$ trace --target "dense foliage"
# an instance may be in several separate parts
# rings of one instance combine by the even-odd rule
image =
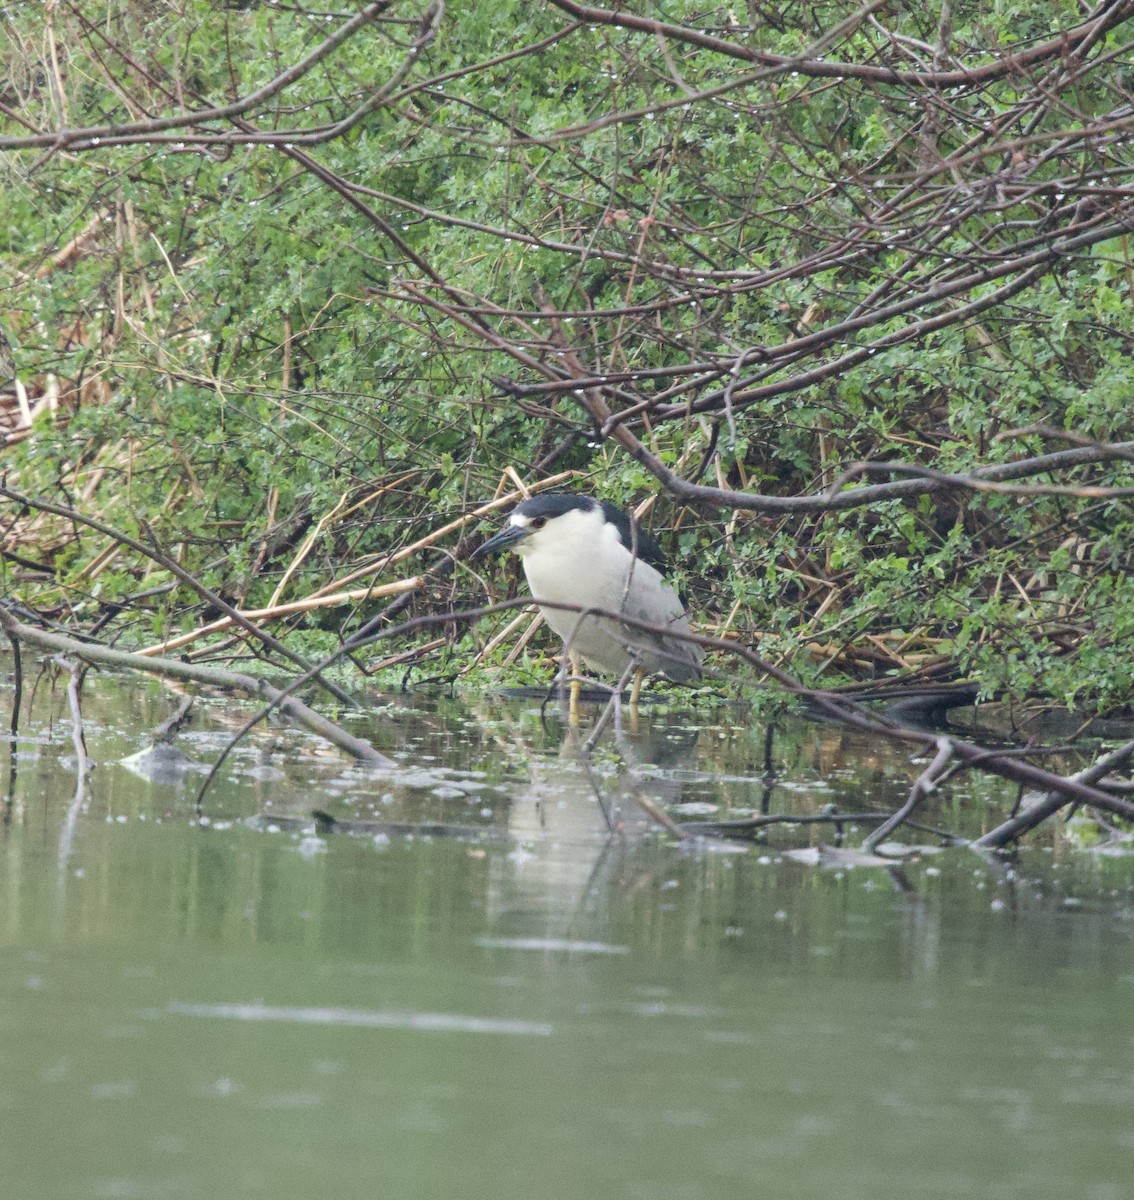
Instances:
[[[248,609],[305,597],[513,487],[571,470],[566,486],[630,505],[662,492],[642,520],[663,531],[703,628],[737,637],[809,681],[976,677],[987,694],[1048,699],[1090,713],[1134,705],[1134,517],[1130,438],[1134,369],[1131,3],[1018,5],[1000,0],[858,8],[851,3],[707,8],[682,0],[629,13],[561,3],[378,4],[330,14],[293,5],[169,0],[79,0],[0,6],[5,78],[0,113],[7,292],[0,318],[34,425],[22,427],[13,383],[6,485],[155,543],[214,591]],[[33,611],[133,644],[195,628],[214,614],[155,561],[61,515],[8,502],[2,510],[5,592]],[[458,561],[458,531],[378,570],[375,584],[429,572],[409,595],[416,613],[477,605],[481,582]],[[390,600],[292,617],[296,642],[327,647]],[[659,486],[666,473],[722,490],[681,504]],[[416,631],[423,673],[443,673],[435,628]],[[491,629],[449,626],[461,663]],[[382,646],[400,680],[412,644]]]

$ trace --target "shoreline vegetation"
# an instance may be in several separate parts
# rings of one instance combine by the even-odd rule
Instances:
[[[440,681],[537,683],[553,673],[538,620],[519,603],[514,566],[477,573],[467,560],[495,519],[529,492],[588,491],[627,509],[664,543],[723,693],[757,705],[807,697],[893,737],[902,723],[860,706],[873,699],[978,697],[1013,718],[1049,708],[1079,723],[1134,718],[1134,214],[1134,0],[1110,0],[1089,11],[938,8],[897,13],[839,2],[797,12],[667,6],[665,19],[560,0],[458,12],[440,3],[371,3],[342,16],[254,0],[226,7],[195,0],[77,0],[1,14],[4,305],[0,308],[0,566],[8,637],[84,660],[121,652],[239,672],[243,658],[346,706],[358,690]],[[1033,767],[1028,786],[1126,818],[1121,789]],[[1023,761],[932,731],[922,792],[957,767]],[[1108,774],[1124,763],[1123,747],[1100,753]]]

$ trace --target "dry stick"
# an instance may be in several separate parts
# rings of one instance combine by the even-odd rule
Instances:
[[[225,612],[237,625],[272,649],[308,672],[312,670],[311,665],[301,656],[245,618],[242,614],[210,590],[161,550],[154,532],[144,520],[140,524],[153,543],[152,547],[98,520],[73,509],[40,499],[26,496],[0,485],[0,496],[30,508],[60,516],[93,529],[131,548],[157,563],[195,591],[201,598]],[[317,675],[312,675],[328,692],[341,702],[351,707],[357,707],[356,701],[341,688]]]
[[[389,655],[375,663],[367,664],[367,670],[372,674],[421,659],[449,645],[449,637],[440,637],[400,652]]]
[[[517,489],[480,506],[469,513],[435,529],[410,545],[384,556],[380,560],[341,577],[313,593],[312,598],[320,598],[358,580],[377,573],[432,545],[447,534],[462,529],[470,523],[511,503],[525,498],[526,494],[540,492],[577,477],[578,472],[570,469],[531,486],[523,491]]]
[[[424,584],[424,576],[412,576],[391,583],[313,597],[255,610],[238,610],[248,620],[265,621],[314,610],[419,590]],[[210,634],[222,631],[233,624],[232,617],[224,617],[189,632],[137,651],[144,655],[162,654],[181,647]]]
[[[321,516],[314,529],[309,532],[301,546],[281,575],[268,603],[268,607],[274,607],[281,602],[281,598],[293,573],[302,565],[327,527],[343,509],[347,501],[347,494],[344,494],[330,511]],[[382,495],[380,490],[376,495]]]
[[[151,543],[148,555],[156,562],[168,570],[208,602],[217,605],[236,625],[262,642],[265,646],[290,660],[339,701],[349,707],[356,708],[358,704],[354,697],[336,684],[322,677],[319,667],[311,664],[302,656],[243,616],[238,610],[208,589],[162,550],[155,533],[143,518],[140,523]]]
[[[156,675],[187,680],[271,701],[286,716],[335,745],[356,759],[378,767],[389,768],[397,765],[364,740],[355,737],[304,704],[263,680],[247,675],[219,668],[202,666],[172,659],[139,655],[98,645],[85,643],[64,635],[44,631],[17,621],[6,608],[0,606],[0,626],[8,636],[52,652],[72,655],[90,663],[117,669],[137,670]]]
[[[528,611],[522,614],[517,620],[521,623],[525,620],[529,621],[527,628],[515,642],[503,661],[502,668],[510,667],[519,659],[543,624],[543,617],[538,611],[532,612]]]
[[[483,648],[467,666],[461,669],[459,675],[464,675],[477,666],[493,653],[498,646],[505,641],[526,622],[537,624],[541,619],[538,615],[533,619],[530,613],[521,612],[514,618],[501,630],[490,638]],[[515,658],[515,647],[503,665],[508,666]],[[526,644],[527,634],[518,641]]]
[[[306,537],[302,546],[282,574],[269,602],[269,607],[273,607],[280,603],[285,589],[291,577],[307,558],[327,527],[335,520],[344,520],[361,509],[374,504],[391,491],[412,480],[421,473],[418,469],[414,469],[375,488],[361,499],[346,507],[350,493],[344,494],[332,510],[321,517],[316,526]]]
[[[934,790],[953,755],[952,741],[947,737],[938,737],[936,741],[937,753],[931,763],[915,780],[906,803],[888,819],[863,840],[861,850],[871,853],[883,839],[905,822],[924,797]]]
[[[1027,832],[1068,804],[1075,802],[1064,794],[1048,790],[1037,802],[975,841],[974,846],[985,848],[1000,848]],[[1094,784],[1111,771],[1125,764],[1134,754],[1134,739],[1096,760],[1094,764],[1070,777],[1084,784]]]

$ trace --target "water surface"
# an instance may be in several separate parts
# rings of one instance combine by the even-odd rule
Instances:
[[[922,847],[893,869],[812,866],[785,853],[832,840],[831,828],[778,828],[759,846],[685,845],[643,831],[616,756],[607,750],[589,773],[531,701],[402,699],[350,725],[400,762],[396,772],[364,772],[304,734],[279,726],[240,747],[199,813],[192,802],[201,776],[155,785],[120,764],[173,707],[160,686],[96,676],[83,691],[89,751],[100,764],[78,798],[65,695],[43,683],[25,709],[0,851],[0,1137],[6,1195],[14,1197],[462,1197],[803,1198],[954,1197],[1113,1200],[1129,1195],[1134,1148],[1134,872],[1129,858],[1075,850],[1066,836],[1044,836],[1010,863],[915,835]],[[824,724],[784,721],[773,737],[774,782],[763,778],[766,731],[735,709],[645,717],[631,737],[638,787],[685,816],[896,808],[920,768],[896,751]],[[1002,816],[1014,795],[968,776],[923,815],[925,823],[970,834]],[[220,698],[204,703],[181,748],[208,764],[248,709]],[[316,809],[377,824],[356,835],[319,836],[291,821]],[[596,785],[627,829],[612,840],[595,799]],[[417,837],[398,831],[422,822],[471,832]]]

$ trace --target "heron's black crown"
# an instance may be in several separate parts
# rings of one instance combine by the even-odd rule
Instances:
[[[552,518],[574,510],[594,512],[601,511],[604,520],[615,527],[624,546],[642,560],[664,574],[667,568],[665,556],[659,544],[627,514],[612,504],[592,497],[553,493],[547,493],[532,497],[520,503],[514,511],[527,519]]]

